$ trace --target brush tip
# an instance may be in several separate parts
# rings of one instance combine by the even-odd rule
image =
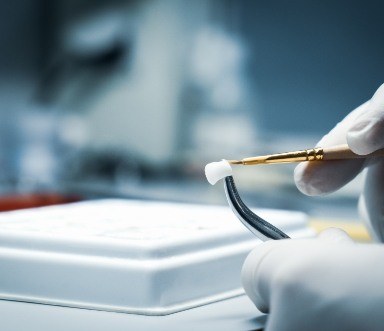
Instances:
[[[227,160],[228,163],[232,165],[241,165],[243,164],[242,160]]]

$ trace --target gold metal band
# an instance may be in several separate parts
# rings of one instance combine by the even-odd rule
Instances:
[[[307,160],[310,161],[318,161],[323,159],[324,153],[322,148],[315,148],[306,150],[305,151],[307,155]]]

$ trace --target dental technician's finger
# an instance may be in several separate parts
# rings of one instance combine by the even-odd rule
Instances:
[[[364,166],[364,159],[356,159],[352,160],[344,160],[328,162],[307,162],[301,163],[295,168],[294,179],[299,190],[304,194],[313,196],[325,194],[333,192],[339,189],[353,179],[361,170]],[[320,140],[317,146],[324,147],[328,147],[347,143],[347,133],[350,128],[360,116],[366,112],[369,106],[369,101],[368,101],[351,112],[326,135]]]
[[[315,239],[302,239],[270,240],[256,247],[247,257],[243,265],[241,276],[242,276],[242,284],[246,293],[260,311],[265,313],[269,312],[274,288],[278,284],[276,291],[281,284],[279,277],[289,278],[287,266],[291,266],[296,263],[295,257],[299,255],[304,256],[308,248],[312,248],[316,245],[320,245],[321,249],[330,245],[336,245],[337,247],[354,244],[353,240],[346,232],[341,229],[335,228],[329,228],[324,230]],[[283,270],[284,275],[280,275]]]
[[[269,311],[271,289],[269,280],[270,281],[275,271],[284,259],[285,250],[281,248],[287,240],[281,240],[275,241],[271,240],[261,244],[254,249],[247,257],[243,265],[241,276],[242,276],[242,284],[246,293],[260,311],[266,313]],[[270,254],[277,249],[278,254]]]
[[[343,230],[339,228],[331,227],[326,229],[325,229],[319,233],[317,238],[320,240],[332,243],[343,244],[353,244],[355,243],[351,237]]]
[[[384,147],[384,84],[382,84],[373,96],[366,111],[356,119],[354,125],[347,131],[347,139],[349,147],[357,154],[365,155],[375,151]]]
[[[384,179],[384,160],[375,163],[369,166],[366,171],[364,188],[359,201],[359,212],[366,223],[368,229],[375,240],[382,242],[384,242],[384,185],[383,187]]]
[[[296,167],[294,173],[294,178],[297,188],[303,193],[307,195],[312,196],[327,194],[335,191],[339,189],[356,177],[357,174],[363,169],[365,160],[359,159],[354,160],[336,161],[317,163],[312,162],[309,164],[301,164]]]
[[[282,240],[271,240],[263,243],[255,248],[247,257],[243,265],[241,275],[243,288],[248,296],[259,310],[265,313],[269,312],[272,293],[273,290],[272,285],[281,268],[290,261],[292,261],[292,257],[297,255],[297,252],[301,250],[307,243],[313,243],[314,239],[295,240],[287,239]],[[345,235],[342,235],[333,230],[333,234],[326,234],[318,241],[331,241],[335,242],[336,240],[330,238],[330,236],[344,237],[340,240],[345,240]]]

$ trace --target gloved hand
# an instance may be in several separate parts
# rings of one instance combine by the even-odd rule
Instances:
[[[296,240],[292,239],[269,241],[263,243],[253,250],[245,261],[242,272],[242,280],[244,289],[260,311],[270,313],[267,320],[266,331],[295,331],[299,330],[324,331],[384,330],[384,324],[384,246],[380,245],[356,244],[343,240],[345,242],[331,242],[328,235],[324,238]]]
[[[335,191],[343,186],[355,177],[366,166],[365,182],[359,202],[359,210],[373,237],[383,243],[384,239],[384,158],[377,158],[373,160],[358,159],[317,163],[301,163],[296,167],[294,176],[296,184],[300,191],[308,195],[321,195]],[[348,143],[351,150],[358,154],[365,155],[384,147],[384,84],[379,87],[372,99],[350,113],[318,142],[317,146],[324,147]]]

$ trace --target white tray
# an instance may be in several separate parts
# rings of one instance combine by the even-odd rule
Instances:
[[[245,257],[259,242],[236,218],[228,207],[210,206],[111,199],[90,201],[64,205],[1,213],[0,218],[0,299],[4,299],[101,310],[153,315],[164,315],[242,294],[240,282],[240,270]],[[306,217],[304,213],[272,210],[257,210],[261,216],[294,237],[312,236],[313,232],[306,227]]]

